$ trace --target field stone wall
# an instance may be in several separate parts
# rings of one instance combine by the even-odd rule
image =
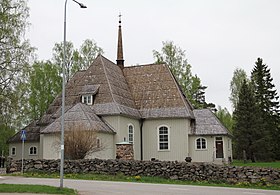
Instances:
[[[65,160],[64,171],[66,173],[98,173],[116,175],[114,174],[122,173],[129,176],[155,176],[177,180],[206,181],[221,181],[231,183],[247,182],[254,183],[262,182],[279,183],[280,185],[280,169],[245,167],[228,166],[205,163],[193,163],[170,161],[146,161],[124,160],[117,160],[85,159],[87,160]],[[60,171],[60,160],[24,160],[24,172],[35,172],[35,171],[52,173]],[[21,160],[8,160],[7,167],[7,173],[20,172],[21,170]]]

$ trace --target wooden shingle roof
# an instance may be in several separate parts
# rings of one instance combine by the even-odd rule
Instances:
[[[231,135],[231,134],[224,126],[219,120],[213,112],[209,109],[196,109],[194,110],[195,120],[195,127],[193,132],[192,133],[192,134],[197,135]]]
[[[94,111],[87,105],[80,103],[78,103],[70,109],[65,113],[65,131],[71,130],[74,124],[78,124],[79,126],[80,127],[85,129],[86,130],[91,130],[99,132],[107,133],[111,133],[111,134],[115,133],[113,129],[94,113]],[[61,117],[59,117],[53,122],[40,132],[43,133],[53,133],[60,132],[61,130]]]
[[[179,86],[167,65],[163,64],[152,64],[150,65],[135,66],[129,67],[125,67],[123,71],[136,105],[137,109],[140,111],[142,118],[182,117],[187,118],[194,118],[192,107],[182,93]]]

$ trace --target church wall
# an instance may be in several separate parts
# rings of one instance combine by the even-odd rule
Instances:
[[[101,147],[100,151],[95,152],[92,154],[86,157],[86,159],[91,159],[95,158],[104,159],[115,159],[115,155],[114,150],[115,146],[113,142],[114,138],[114,136],[115,135],[111,134],[98,133],[96,137],[100,139]]]
[[[190,130],[190,120],[186,119],[149,119],[144,121],[143,128],[143,156],[144,160],[150,160],[151,158],[155,158],[159,160],[184,161],[188,154],[188,134]],[[169,150],[159,150],[159,140],[158,135],[159,127],[164,125],[168,127],[169,131]]]
[[[103,116],[102,118],[113,127],[116,132],[116,133],[114,136],[114,144],[126,141],[127,143],[128,141],[128,126],[131,125],[134,127],[134,142],[133,146],[134,150],[134,159],[139,160],[140,160],[140,125],[139,120],[132,118],[131,118],[124,116]],[[116,147],[114,147],[114,155],[116,152]]]
[[[41,134],[41,138],[43,147],[43,159],[60,159],[60,134]]]
[[[189,136],[189,141],[190,157],[192,158],[192,162],[214,162],[214,154],[215,156],[214,149],[214,140],[213,136]],[[197,138],[202,138],[206,139],[207,144],[207,148],[205,149],[200,150],[196,150],[196,142],[195,144]]]
[[[38,142],[25,142],[24,145],[24,159],[38,159],[40,158],[39,153],[40,155],[40,143]],[[22,142],[17,142],[19,143],[10,143],[9,146],[9,156],[13,159],[17,160],[22,159]],[[29,153],[30,147],[36,147],[37,149],[37,153],[36,155],[30,154]],[[12,155],[12,151],[11,151],[14,146],[16,149],[16,154],[14,155]]]

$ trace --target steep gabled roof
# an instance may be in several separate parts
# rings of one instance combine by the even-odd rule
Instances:
[[[231,134],[224,126],[219,120],[213,112],[209,109],[197,109],[193,111],[195,116],[196,122],[193,134],[196,135],[231,135]]]
[[[26,139],[25,141],[35,142],[40,140],[40,127],[35,125],[37,121],[35,121],[31,123],[27,126],[22,129],[26,131]],[[8,140],[8,143],[12,143],[21,141],[21,131],[18,132]]]
[[[114,133],[114,130],[107,124],[95,114],[93,110],[87,105],[80,103],[78,103],[70,109],[65,113],[65,131],[67,131],[74,127],[73,126],[74,124],[79,125],[79,127],[83,128],[86,130],[93,130],[98,132],[109,133]],[[61,130],[61,117],[59,117],[52,123],[40,132],[43,133],[51,133],[60,132]]]
[[[151,64],[149,65],[135,66],[129,67],[125,67],[123,71],[136,105],[137,109],[139,109],[142,117],[145,118],[176,117],[181,117],[194,118],[192,110],[192,106],[188,102],[182,93],[175,79],[172,74],[167,65],[163,64]]]

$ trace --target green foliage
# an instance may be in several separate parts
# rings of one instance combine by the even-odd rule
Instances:
[[[263,138],[261,133],[262,131],[260,124],[257,105],[252,86],[248,84],[245,79],[240,90],[238,99],[239,99],[236,109],[233,114],[235,122],[233,129],[234,138],[235,146],[235,155],[238,159],[242,159],[243,155],[243,151],[246,151],[247,157],[253,161],[255,161],[256,153],[260,153],[259,149],[261,149],[259,144],[263,142]]]
[[[231,132],[232,132],[233,126],[233,118],[231,114],[227,109],[228,108],[223,108],[220,106],[218,106],[218,108],[215,114],[216,114],[216,115],[225,127]]]
[[[95,40],[86,39],[81,46],[79,50],[78,49],[74,49],[74,46],[72,42],[66,42],[65,59],[65,65],[66,81],[70,81],[69,80],[77,71],[82,70],[86,70],[91,64],[98,54],[103,54],[103,50],[99,47],[98,47],[96,42],[93,41]],[[53,60],[52,58],[53,64],[54,64],[60,67],[60,73],[62,73],[63,57],[63,42],[59,43],[56,43],[53,49]]]
[[[280,142],[279,144],[280,136],[280,130],[279,128],[280,120],[279,97],[275,88],[275,85],[271,83],[273,80],[270,73],[270,70],[266,64],[263,64],[263,60],[259,57],[256,62],[253,70],[251,75],[251,79],[254,87],[256,99],[257,100],[256,104],[258,105],[260,113],[260,120],[262,120],[263,133],[265,141],[264,145],[266,150],[266,158],[275,158],[280,159]]]
[[[28,75],[30,68],[29,63],[32,58],[33,50],[28,41],[24,38],[26,26],[28,26],[27,19],[29,15],[29,10],[26,1],[22,0],[1,0],[0,3],[0,121],[11,126],[16,127],[21,126],[21,122],[24,117],[27,110],[27,106],[26,102],[28,97],[26,87]]]
[[[14,135],[15,131],[14,129],[4,124],[0,124],[0,136],[1,134],[0,139],[0,156],[2,155],[2,151],[4,156],[8,156],[9,154],[9,150],[7,142],[9,138],[13,135]]]
[[[33,119],[37,119],[41,117],[47,109],[49,105],[60,91],[61,91],[62,83],[62,79],[59,75],[59,67],[53,64],[49,61],[44,62],[42,61],[40,62],[35,62],[32,67],[32,70],[30,76],[30,96],[29,101],[31,112],[31,118]]]
[[[5,192],[10,193],[31,193],[50,194],[63,194],[72,195],[76,195],[78,194],[75,190],[67,188],[65,188],[61,189],[56,187],[43,185],[36,185],[18,184],[0,184],[0,191],[1,193]]]
[[[191,66],[192,65],[188,64],[184,50],[177,46],[171,41],[163,42],[163,46],[160,52],[153,49],[153,56],[156,61],[155,63],[159,64],[163,63],[167,64],[181,87],[184,93],[190,101],[195,108],[200,108],[213,107],[213,104],[207,104],[205,101],[205,92],[206,86],[202,86],[200,78],[197,75],[193,76],[191,70]]]
[[[244,80],[249,81],[247,77],[246,73],[243,69],[237,68],[234,71],[232,81],[231,79],[230,85],[230,89],[231,93],[229,99],[230,100],[232,104],[233,110],[235,110],[237,106],[239,93]]]

